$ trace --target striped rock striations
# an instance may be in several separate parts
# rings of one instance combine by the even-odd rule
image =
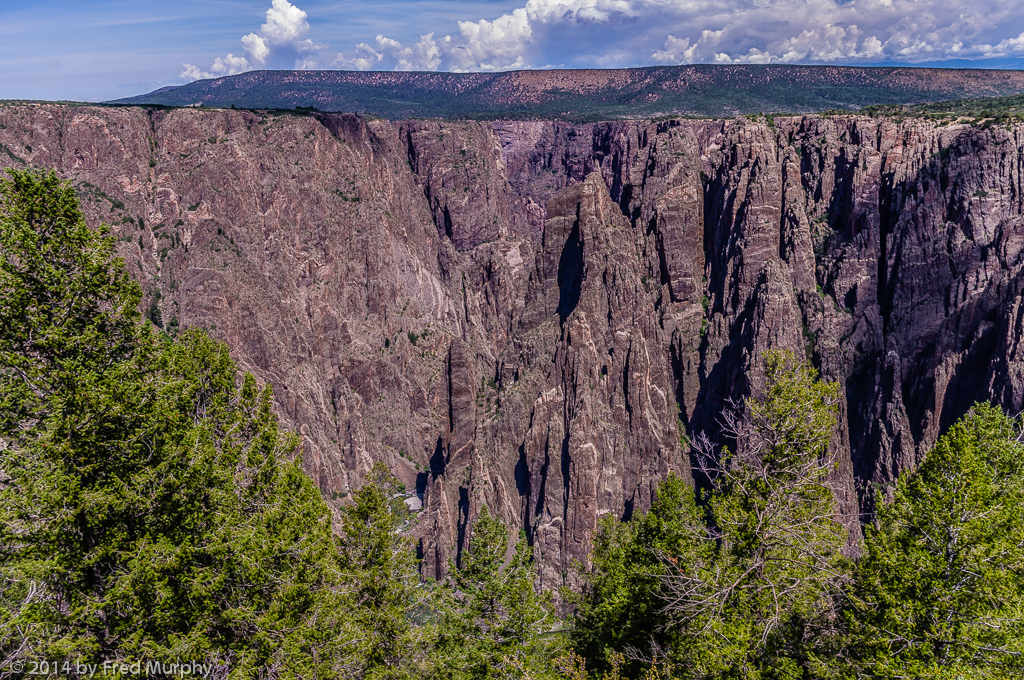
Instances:
[[[721,409],[760,389],[763,350],[783,347],[810,357],[825,377],[845,387],[834,445],[840,464],[833,480],[846,523],[855,531],[859,515],[975,400],[990,399],[1016,413],[1024,407],[1024,131],[849,116],[611,123],[370,121],[346,115],[44,106],[0,106],[0,165],[53,167],[78,187],[89,222],[111,224],[120,252],[146,291],[145,311],[168,331],[198,324],[229,343],[242,366],[274,385],[278,412],[304,438],[304,466],[328,497],[341,502],[375,461],[384,461],[423,503],[415,524],[426,576],[440,576],[465,544],[469,525],[484,504],[527,534],[540,561],[539,580],[551,587],[574,582],[573,563],[585,560],[601,515],[627,516],[648,506],[658,481],[670,473],[690,474],[686,435],[717,432]]]

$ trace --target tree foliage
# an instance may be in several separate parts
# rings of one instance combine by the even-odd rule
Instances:
[[[451,565],[449,576],[438,592],[437,613],[436,676],[456,680],[480,680],[492,678],[546,678],[551,671],[550,663],[557,653],[557,641],[545,636],[553,629],[554,616],[548,599],[538,594],[535,588],[530,549],[522,533],[510,552],[508,528],[484,508],[473,526],[471,539],[459,565]]]
[[[706,539],[716,546],[709,558],[702,556],[674,562],[669,574],[662,579],[667,591],[667,607],[693,639],[682,659],[696,677],[801,678],[819,664],[816,649],[837,620],[836,598],[846,580],[845,563],[841,551],[847,542],[847,532],[837,521],[836,497],[827,480],[836,463],[828,448],[837,420],[838,384],[819,382],[815,369],[789,352],[768,352],[765,356],[765,386],[762,392],[744,403],[745,408],[724,414],[723,429],[738,444],[735,455],[725,448],[716,456],[707,438],[699,437],[696,453],[702,473],[712,481],[705,498],[707,512]]]
[[[595,545],[592,568],[574,622],[572,640],[590,669],[627,670],[636,678],[645,666],[651,673],[656,661],[678,678],[1009,678],[1024,672],[1024,441],[1019,425],[992,406],[979,405],[937,442],[916,471],[899,479],[893,499],[880,508],[877,526],[868,528],[863,557],[854,563],[842,555],[847,532],[836,520],[835,499],[827,481],[834,464],[828,448],[835,424],[836,386],[820,383],[810,366],[783,352],[766,356],[766,388],[722,420],[724,429],[739,445],[736,453],[714,447],[706,437],[696,437],[695,453],[709,486],[699,499],[680,491],[677,479],[664,482],[652,510],[628,523],[606,521]],[[614,668],[601,662],[618,657]]]
[[[359,676],[367,678],[404,678],[423,671],[424,633],[413,626],[414,615],[423,605],[412,545],[403,532],[404,504],[399,500],[396,507],[396,482],[381,463],[376,463],[364,485],[355,492],[352,503],[343,509],[340,536],[340,552],[343,581],[352,599],[354,624],[361,633],[356,644]]]
[[[1024,674],[1024,449],[1017,424],[991,405],[979,404],[939,440],[916,471],[899,479],[893,499],[879,509],[877,526],[868,528],[864,557],[857,564],[851,608],[851,648],[860,672],[879,678],[913,677],[920,678],[1004,678]]]
[[[51,174],[11,171],[0,184],[0,389],[3,412],[0,436],[0,650],[5,660],[68,658],[84,661],[196,659],[228,666],[235,677],[308,671],[326,677],[340,673],[338,645],[344,645],[339,569],[327,505],[293,458],[297,439],[278,430],[269,387],[260,389],[250,374],[241,380],[225,346],[194,329],[172,343],[160,339],[138,315],[139,290],[114,257],[111,237],[86,227],[71,188]]]
[[[608,521],[595,549],[593,565],[572,635],[592,666],[601,666],[601,656],[619,651],[652,667],[667,663],[676,676],[692,678],[801,678],[818,664],[815,649],[836,618],[834,596],[845,582],[844,565],[840,550],[846,543],[846,532],[836,520],[835,498],[827,479],[833,464],[828,448],[836,420],[837,386],[818,382],[815,370],[787,353],[769,353],[766,358],[766,388],[724,419],[723,427],[741,445],[735,455],[724,447],[718,451],[706,437],[697,437],[695,454],[710,485],[699,501],[674,478],[662,484],[652,510],[628,526]]]
[[[103,228],[96,234],[85,224],[72,189],[51,173],[8,170],[6,178],[0,178],[0,360],[0,436],[17,437],[38,427],[56,409],[86,409],[104,397],[119,397],[119,374],[133,371],[134,363],[152,347],[136,310],[142,295],[120,261],[113,258],[114,241]]]
[[[706,558],[713,545],[694,529],[703,526],[703,514],[695,503],[692,485],[671,474],[659,487],[650,511],[638,515],[632,522],[621,522],[610,516],[603,518],[595,542],[583,595],[577,599],[570,639],[573,646],[592,670],[612,672],[614,659],[623,672],[630,675],[641,673],[643,665],[638,658],[666,657],[677,642],[677,635],[668,628],[675,618],[666,608],[662,578],[669,573],[668,567],[679,561]],[[632,659],[617,658],[624,650],[630,652]]]

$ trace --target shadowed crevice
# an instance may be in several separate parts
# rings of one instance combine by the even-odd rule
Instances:
[[[560,295],[559,299],[558,314],[562,324],[575,309],[579,303],[583,274],[583,242],[581,236],[578,218],[575,222],[560,256],[557,278]]]

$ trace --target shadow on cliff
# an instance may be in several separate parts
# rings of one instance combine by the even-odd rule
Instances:
[[[886,483],[917,460],[936,438],[978,402],[991,400],[1013,414],[1022,409],[1021,389],[1000,357],[1000,343],[1015,332],[1010,307],[1024,292],[1024,272],[1011,273],[1022,261],[1019,252],[1012,261],[997,261],[997,254],[1006,252],[1007,228],[1021,230],[1019,202],[1015,202],[990,241],[974,236],[981,228],[971,224],[970,197],[985,198],[987,178],[971,165],[994,138],[976,130],[965,130],[911,176],[897,180],[892,169],[880,173],[873,215],[854,201],[857,158],[840,153],[827,158],[835,177],[825,208],[833,233],[815,256],[818,294],[856,319],[876,313],[882,325],[854,344],[839,336],[839,350],[825,357],[812,342],[803,349],[826,378],[844,381],[852,471],[859,490],[875,482]],[[703,432],[725,444],[719,419],[731,400],[740,403],[753,390],[748,373],[755,349],[751,332],[757,323],[754,287],[743,301],[729,278],[745,254],[737,249],[736,229],[743,210],[735,211],[737,198],[722,169],[705,184],[704,248],[713,307],[705,311],[706,319],[723,312],[728,320],[726,343],[711,353],[708,336],[701,340],[700,388],[688,426],[690,433]],[[835,279],[847,254],[873,252],[874,296],[858,295],[857,287],[836,290]],[[810,311],[798,296],[805,334]],[[805,177],[812,161],[807,152],[800,158]],[[672,361],[678,385],[682,362]],[[991,277],[978,283],[979,270]]]
[[[849,432],[858,476],[865,482],[881,468],[899,475],[899,464],[915,465],[935,440],[979,401],[990,401],[1013,414],[1024,407],[1005,364],[999,362],[999,339],[1014,333],[1009,307],[1024,293],[1024,270],[1011,275],[1021,262],[1021,252],[1007,254],[1007,241],[1022,228],[1019,202],[1004,198],[1010,210],[1002,215],[990,239],[975,222],[985,223],[985,210],[979,207],[991,188],[992,178],[979,171],[979,159],[1000,143],[994,134],[972,129],[962,132],[912,176],[900,181],[884,175],[879,192],[880,223],[878,305],[883,321],[883,335],[873,356],[859,358],[859,369],[849,374],[846,393],[850,409]],[[901,404],[913,451],[899,451],[900,416],[887,413],[895,402]],[[876,459],[886,444],[894,447],[889,461]]]
[[[584,269],[583,254],[584,245],[581,235],[578,214],[577,218],[562,250],[559,261],[557,275],[557,283],[559,290],[559,304],[557,310],[561,324],[576,308],[580,299]]]

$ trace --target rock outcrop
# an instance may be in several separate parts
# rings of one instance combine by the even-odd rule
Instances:
[[[690,474],[685,437],[703,430],[716,437],[721,409],[760,389],[762,351],[784,347],[811,358],[826,378],[844,385],[834,484],[850,528],[901,472],[913,467],[937,436],[977,400],[990,399],[1015,413],[1024,408],[1024,130],[846,116],[579,124],[532,122],[462,123],[369,121],[344,115],[44,106],[0,106],[0,165],[53,167],[77,186],[90,222],[111,224],[122,255],[146,290],[146,312],[167,330],[200,324],[228,343],[241,365],[272,384],[281,416],[304,437],[304,466],[328,498],[343,500],[375,461],[384,461],[424,504],[416,525],[426,576],[439,576],[464,545],[471,522],[484,504],[527,534],[538,556],[544,585],[573,584],[573,561],[585,560],[601,515],[627,516],[648,506],[657,482],[671,472]]]

